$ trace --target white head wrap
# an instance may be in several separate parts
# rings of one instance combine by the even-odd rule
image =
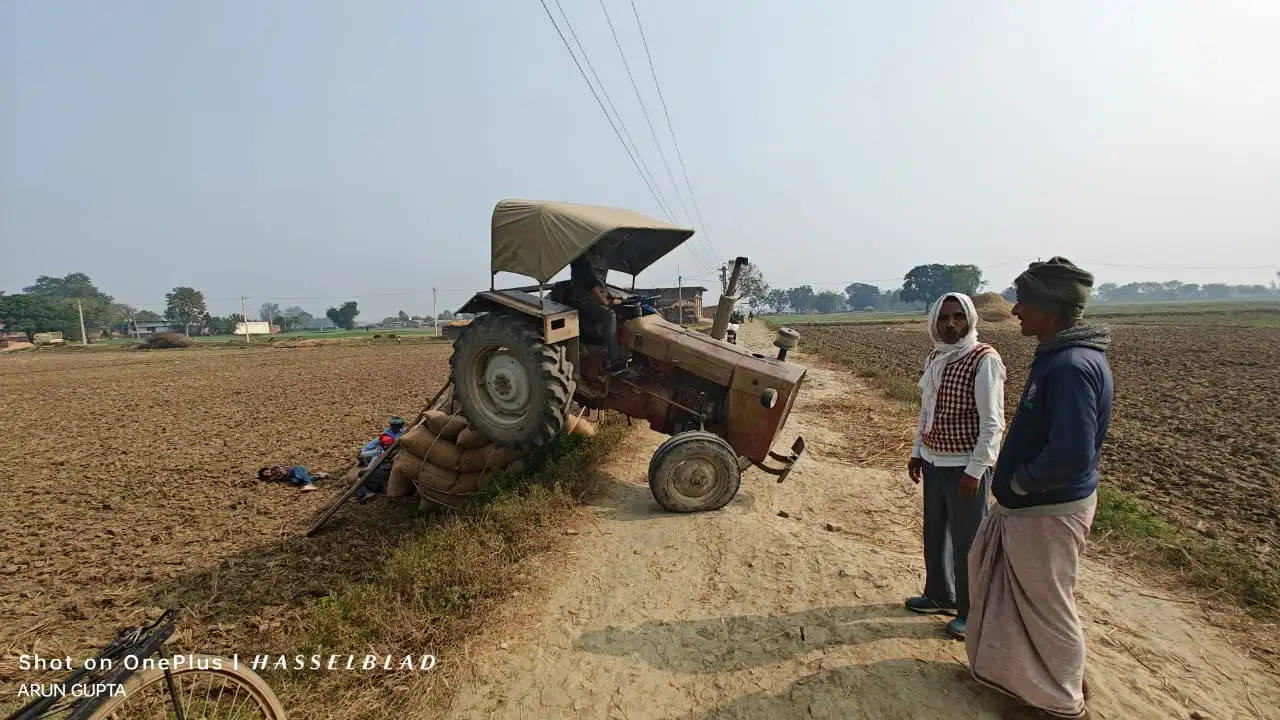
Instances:
[[[935,348],[928,360],[921,378],[918,384],[922,391],[922,411],[924,419],[924,432],[931,430],[936,402],[944,370],[947,365],[965,356],[977,346],[977,314],[971,298],[964,293],[947,293],[937,299],[930,309],[927,328]],[[940,339],[937,333],[937,321],[943,303],[949,299],[958,301],[966,314],[968,328],[967,333],[954,344],[947,344]]]

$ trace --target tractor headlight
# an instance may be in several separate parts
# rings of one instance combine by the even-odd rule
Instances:
[[[763,391],[760,397],[761,404],[766,408],[771,409],[776,406],[778,398],[778,391],[774,388],[768,388]]]

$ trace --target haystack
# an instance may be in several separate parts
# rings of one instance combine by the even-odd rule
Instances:
[[[988,292],[975,295],[972,299],[976,310],[982,321],[989,322],[1002,322],[1010,320],[1013,316],[1011,312],[1013,305],[998,293]]]

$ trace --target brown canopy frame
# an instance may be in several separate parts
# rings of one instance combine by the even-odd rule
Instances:
[[[510,272],[531,277],[543,285],[588,249],[597,244],[605,267],[635,276],[692,236],[695,231],[662,222],[628,210],[571,203],[507,199],[499,202],[493,211],[491,237],[491,273]]]

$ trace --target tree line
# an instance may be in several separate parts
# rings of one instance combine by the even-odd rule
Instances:
[[[197,334],[221,335],[234,333],[236,324],[246,320],[239,312],[222,317],[209,314],[203,292],[188,286],[175,287],[165,295],[165,308],[163,314],[118,302],[95,285],[87,274],[76,272],[62,277],[40,276],[20,293],[10,294],[0,291],[0,322],[5,332],[24,333],[30,341],[39,332],[61,332],[66,339],[80,339],[80,314],[82,310],[86,339],[94,339],[116,333],[127,335],[133,333],[139,324],[164,322],[188,335]],[[277,303],[268,302],[259,307],[258,319],[276,324],[283,333],[315,326],[315,316],[297,305],[281,309]],[[357,301],[348,301],[326,310],[325,317],[336,327],[354,330],[359,312]]]
[[[852,310],[923,310],[944,293],[956,291],[974,295],[987,285],[980,268],[970,264],[928,264],[914,267],[904,276],[901,288],[885,289],[867,283],[851,283],[841,292],[826,290],[816,292],[810,284],[781,289],[769,287],[758,267],[750,266],[740,281],[739,294],[755,312],[792,313],[828,313]],[[1199,284],[1173,280],[1161,282],[1103,283],[1094,289],[1094,301],[1116,303],[1133,302],[1248,299],[1280,297],[1280,285],[1274,281],[1269,285],[1234,285],[1221,283]],[[1016,302],[1016,290],[1011,285],[1000,294],[1010,302]]]
[[[865,283],[851,283],[841,292],[826,290],[817,291],[809,284],[786,288],[771,288],[757,266],[750,266],[740,279],[739,294],[754,312],[793,313],[829,313],[850,310],[922,310],[944,293],[957,291],[973,295],[985,284],[980,269],[973,265],[926,264],[918,266],[906,273],[901,288],[887,289]]]

